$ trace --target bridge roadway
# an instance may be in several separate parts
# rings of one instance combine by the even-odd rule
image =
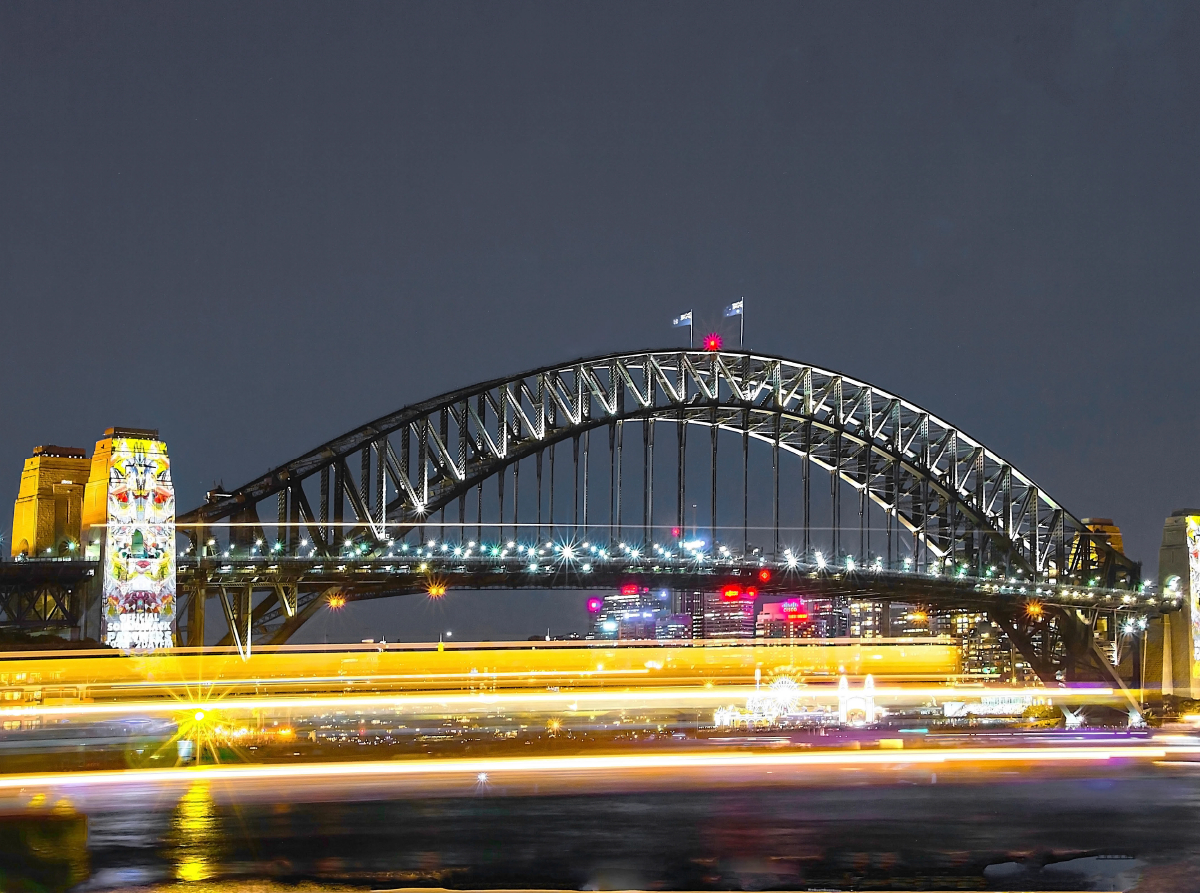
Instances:
[[[843,596],[917,602],[943,608],[1014,609],[1037,603],[1104,610],[1148,618],[1180,609],[1179,594],[1067,584],[992,575],[977,577],[960,572],[924,573],[884,569],[879,564],[843,568],[793,561],[673,558],[659,557],[654,561],[589,556],[590,560],[568,561],[557,555],[539,554],[536,569],[525,556],[457,555],[450,551],[425,555],[346,556],[329,560],[265,554],[234,558],[178,558],[179,587],[186,592],[205,585],[207,598],[216,597],[219,589],[305,587],[295,608],[306,608],[314,597],[336,590],[349,601],[409,594],[429,594],[431,584],[453,589],[554,589],[576,591],[614,590],[630,583],[657,589],[715,591],[731,585],[754,589],[761,594],[794,594],[821,597]],[[0,564],[0,627],[53,626],[55,619],[77,623],[79,606],[74,603],[75,588],[95,578],[99,562],[83,560],[35,560]],[[289,604],[279,603],[279,609],[289,614]]]
[[[221,598],[228,618],[258,627],[275,622],[282,624],[274,644],[280,644],[335,593],[348,601],[416,594],[437,595],[453,589],[612,591],[627,585],[682,591],[718,591],[731,588],[762,594],[794,594],[809,598],[848,597],[909,601],[947,609],[970,609],[1012,614],[1039,610],[1043,605],[1151,617],[1179,608],[1178,598],[1146,591],[1028,581],[1021,577],[973,576],[952,568],[948,573],[917,573],[885,569],[880,565],[831,567],[823,562],[805,564],[789,557],[782,560],[657,555],[653,561],[596,551],[564,556],[562,547],[522,547],[523,554],[483,555],[461,545],[409,554],[319,560],[269,555],[233,558],[180,559],[180,590]],[[234,603],[236,593],[249,600],[255,591],[267,594],[247,611],[247,605]]]

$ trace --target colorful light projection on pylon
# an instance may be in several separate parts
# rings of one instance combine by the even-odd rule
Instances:
[[[1189,596],[1190,600],[1193,660],[1192,675],[1193,679],[1200,678],[1200,517],[1192,516],[1186,518],[1186,540],[1190,588]]]
[[[165,443],[151,438],[114,436],[108,470],[107,529],[103,580],[105,643],[122,651],[145,652],[173,646],[172,632],[176,605],[175,498]]]

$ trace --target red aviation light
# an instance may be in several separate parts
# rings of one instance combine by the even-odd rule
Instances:
[[[723,339],[719,333],[711,333],[703,338],[703,348],[707,351],[720,351],[723,345]]]
[[[751,599],[756,598],[758,593],[756,588],[752,587],[748,587],[745,592],[746,597]]]
[[[766,568],[762,568],[758,573],[758,577],[761,582],[766,583],[770,581],[772,574],[770,570]]]

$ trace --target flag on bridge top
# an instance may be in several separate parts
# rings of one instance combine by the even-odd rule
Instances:
[[[690,310],[673,319],[672,324],[674,327],[685,326],[692,326],[692,321],[693,311]]]
[[[725,308],[724,315],[726,317],[743,314],[743,308],[744,298],[732,303]]]

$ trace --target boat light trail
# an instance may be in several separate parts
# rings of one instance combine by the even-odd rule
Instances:
[[[855,767],[910,767],[915,765],[982,764],[1093,763],[1119,759],[1163,760],[1188,755],[1200,755],[1200,747],[1084,747],[1058,748],[961,748],[938,750],[806,753],[726,754],[667,753],[586,757],[582,756],[319,763],[271,765],[207,766],[189,768],[43,773],[0,776],[0,790],[16,790],[32,787],[76,787],[258,780],[416,777],[463,775],[473,779],[484,773],[493,781],[508,775],[570,773],[614,773],[648,771],[678,771],[724,769],[817,769]]]
[[[340,711],[400,710],[427,707],[504,707],[510,709],[524,705],[536,709],[576,704],[579,712],[605,705],[651,704],[684,707],[692,704],[707,705],[743,700],[757,692],[754,685],[712,686],[692,685],[662,688],[632,688],[623,690],[499,691],[360,695],[344,694],[276,696],[236,695],[208,698],[187,697],[54,705],[28,705],[0,708],[0,717],[33,717],[110,716],[173,713],[198,709],[217,709],[229,713],[258,710]],[[875,700],[911,701],[932,698],[976,698],[985,693],[977,689],[958,690],[947,688],[909,689],[875,689]],[[1052,697],[1056,701],[1069,701],[1073,696],[1094,698],[1099,694],[1112,695],[1112,689],[1062,690],[1030,689],[1025,693],[1040,698]],[[819,688],[801,689],[800,697],[817,702],[837,702],[839,690],[831,684]]]

